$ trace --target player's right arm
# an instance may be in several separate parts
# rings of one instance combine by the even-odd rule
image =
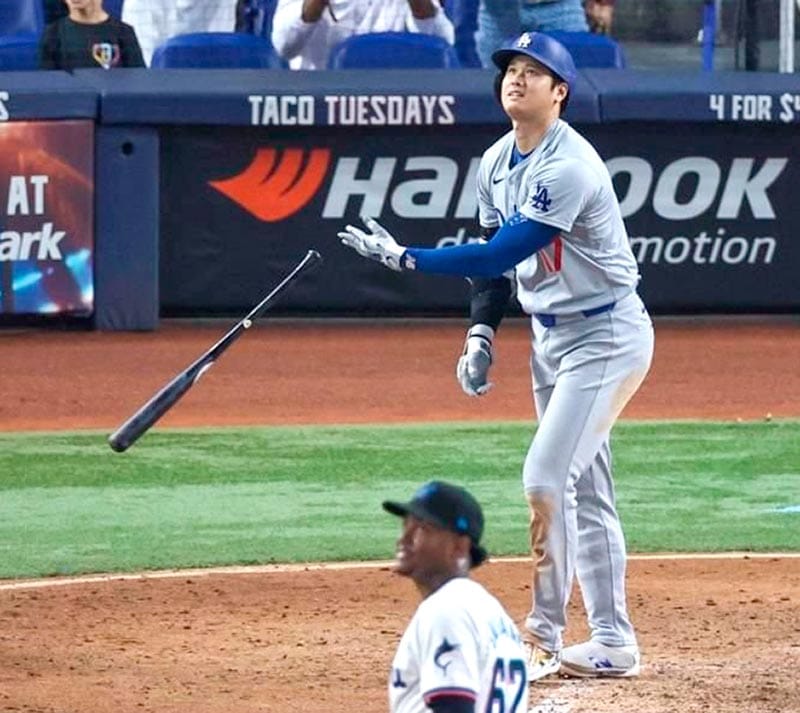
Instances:
[[[480,694],[481,678],[481,660],[474,625],[468,610],[468,606],[454,595],[436,591],[426,607],[420,607],[414,621],[415,656],[419,663],[418,691],[426,708],[438,713],[475,713],[475,706]]]
[[[493,352],[493,342],[513,291],[514,272],[497,277],[470,277],[470,326],[465,337],[464,347],[456,368],[457,379],[463,391],[469,396],[481,396],[493,386],[489,380],[489,371],[494,359]],[[484,158],[479,169],[477,191],[481,236],[488,242],[500,228],[498,216],[493,204],[490,186],[489,165]]]
[[[470,317],[471,327],[481,324],[491,329],[493,333],[498,329],[512,292],[514,277],[513,270],[497,277],[474,277],[470,279],[471,286]],[[491,189],[491,165],[485,158],[481,163],[478,176],[477,189],[478,207],[481,237],[487,242],[491,240],[501,227],[499,215],[494,205]]]
[[[463,391],[470,396],[480,396],[490,390],[489,371],[493,361],[493,342],[512,294],[513,274],[493,278],[475,277],[470,279],[470,326],[466,335],[463,351],[457,363],[456,376]],[[482,233],[486,240],[490,240],[498,228],[482,228]]]
[[[452,696],[443,696],[428,703],[428,708],[435,713],[475,713],[475,703],[473,700],[460,698]]]

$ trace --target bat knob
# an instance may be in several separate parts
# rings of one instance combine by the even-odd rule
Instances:
[[[112,450],[119,453],[123,452],[127,449],[129,444],[122,442],[119,438],[117,432],[109,436],[107,440]]]

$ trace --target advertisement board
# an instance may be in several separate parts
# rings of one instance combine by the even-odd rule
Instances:
[[[93,267],[94,241],[94,122],[90,120],[69,121],[19,121],[0,124],[0,197],[3,213],[0,228],[0,319],[5,315],[65,315],[78,317],[91,316],[94,306]]]
[[[163,314],[240,310],[253,302],[275,276],[289,269],[311,247],[322,252],[326,265],[290,295],[282,307],[290,312],[354,315],[380,314],[466,315],[467,286],[464,279],[391,272],[339,245],[336,231],[366,215],[376,218],[402,243],[421,246],[452,245],[477,239],[476,175],[481,153],[503,133],[504,126],[400,127],[378,131],[365,140],[363,133],[337,127],[313,129],[184,128],[164,129],[161,135],[161,303]],[[799,245],[792,231],[793,194],[800,181],[790,126],[663,124],[636,122],[577,127],[595,144],[611,173],[643,279],[640,291],[654,313],[785,312],[800,308],[800,287],[792,268],[800,263]]]
[[[591,127],[587,134],[594,142],[611,173],[632,246],[642,273],[641,293],[653,311],[663,313],[787,313],[800,309],[800,283],[797,279],[797,267],[800,263],[800,244],[796,238],[796,187],[800,178],[796,147],[796,131],[792,126],[724,124],[707,127],[692,123],[670,125],[639,123]]]

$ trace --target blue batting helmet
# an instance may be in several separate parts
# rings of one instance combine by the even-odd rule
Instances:
[[[546,34],[538,32],[524,32],[518,37],[510,41],[494,52],[491,56],[493,62],[503,73],[514,56],[521,54],[529,57],[539,62],[550,70],[569,86],[573,85],[577,74],[573,58],[565,46],[555,39]]]

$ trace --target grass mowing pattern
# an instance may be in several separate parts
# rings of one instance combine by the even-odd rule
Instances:
[[[524,554],[527,547],[527,514],[521,491],[520,468],[534,428],[530,422],[337,427],[251,428],[208,430],[154,430],[123,455],[110,452],[103,432],[0,434],[0,578],[224,564],[390,558],[399,524],[379,508],[383,498],[406,498],[424,479],[443,478],[467,484],[483,504],[487,515],[485,542],[493,554]],[[799,421],[730,423],[690,422],[622,422],[616,427],[613,441],[618,502],[631,551],[800,550],[800,513],[775,511],[800,504],[800,427]]]

